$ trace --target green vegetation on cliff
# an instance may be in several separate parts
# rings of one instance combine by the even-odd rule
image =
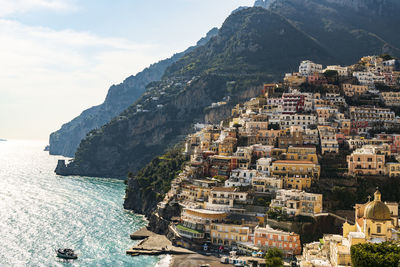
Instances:
[[[187,158],[183,153],[182,147],[178,146],[169,150],[162,156],[155,158],[136,174],[130,173],[129,172],[128,179],[136,179],[141,187],[145,194],[153,191],[157,193],[160,197],[164,196],[166,192],[168,192],[171,186],[171,180],[177,177],[177,175],[182,171],[183,165]],[[158,199],[159,201],[162,199]]]
[[[384,267],[400,267],[400,248],[399,244],[386,242],[379,244],[368,243],[362,244],[358,244],[351,247],[351,252],[352,266],[357,267],[373,267],[377,266]]]
[[[163,156],[157,157],[136,173],[129,173],[127,182],[126,193],[124,204],[125,209],[133,210],[137,213],[148,215],[155,207],[158,202],[161,201],[170,188],[172,179],[176,178],[179,173],[182,169],[185,162],[186,162],[187,158],[182,152],[182,146],[176,146],[168,150]]]

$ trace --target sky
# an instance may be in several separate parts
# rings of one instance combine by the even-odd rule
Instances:
[[[62,125],[77,116],[85,109],[103,102],[109,87],[113,84],[121,83],[126,77],[135,74],[151,64],[181,51],[194,44],[213,27],[220,27],[231,11],[240,6],[252,6],[253,0],[81,0],[0,0],[0,138],[13,139],[47,140],[50,133],[59,129]]]

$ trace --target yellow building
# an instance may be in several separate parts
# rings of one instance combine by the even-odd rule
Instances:
[[[219,155],[226,156],[230,156],[233,154],[234,150],[236,147],[237,139],[232,137],[226,137],[220,144],[219,142],[218,151]]]
[[[221,245],[230,246],[234,245],[238,242],[248,242],[249,240],[250,228],[246,226],[231,224],[211,224],[211,229],[210,233],[211,239],[211,243],[215,245]]]
[[[347,84],[343,84],[342,86],[343,92],[344,90],[345,95],[350,97],[356,95],[360,95],[368,91],[369,89],[367,85],[357,85]]]
[[[385,103],[386,106],[400,106],[400,92],[381,92],[381,97]]]
[[[337,235],[324,235],[324,243],[316,242],[304,245],[303,255],[300,261],[300,266],[351,266],[351,255],[350,250],[352,245],[369,242],[378,243],[387,241],[398,240],[399,227],[398,224],[398,203],[385,203],[381,201],[381,194],[378,189],[374,195],[374,200],[363,204],[356,204],[355,209],[355,223],[353,226],[346,221],[343,225],[343,236]],[[314,265],[317,261],[319,265]]]
[[[272,169],[271,171],[273,176],[286,177],[293,177],[306,178],[319,179],[320,173],[320,166],[318,163],[310,161],[284,160],[277,160],[272,163]]]
[[[396,177],[400,176],[400,163],[398,162],[391,162],[386,164],[387,173],[389,177]]]
[[[362,240],[368,241],[381,242],[397,239],[396,229],[398,233],[398,203],[385,203],[381,201],[381,194],[378,189],[374,194],[374,200],[363,204],[356,204],[355,209],[355,225],[351,225],[346,222],[343,226],[343,237],[345,238],[352,237],[353,233],[362,233],[356,235],[357,237],[356,242],[362,242]],[[355,242],[350,242],[351,244]]]
[[[208,198],[211,189],[210,188],[206,188],[194,185],[183,185],[181,189],[181,192],[179,196],[181,200],[187,200],[193,202],[201,201],[201,202]]]
[[[312,178],[308,177],[286,177],[284,178],[283,179],[283,188],[288,189],[297,189],[301,190],[308,189],[311,187],[313,180]]]
[[[289,147],[286,154],[286,158],[289,160],[304,161],[310,161],[316,163],[318,163],[318,157],[316,152],[316,148],[313,146],[309,146],[311,147]]]
[[[202,230],[209,233],[211,229],[210,227],[211,223],[221,222],[227,217],[228,213],[221,211],[215,211],[202,209],[198,209],[184,208],[181,216],[182,224],[187,227],[194,229]]]

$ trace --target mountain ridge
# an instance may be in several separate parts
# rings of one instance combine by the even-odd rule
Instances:
[[[212,28],[206,35],[197,42],[195,46],[190,47],[183,52],[175,54],[171,57],[160,61],[151,65],[135,75],[128,76],[121,84],[111,86],[108,91],[105,99],[102,104],[86,109],[78,116],[69,122],[62,125],[60,129],[50,134],[49,141],[50,145],[49,152],[52,155],[61,155],[69,157],[73,157],[82,139],[92,130],[101,127],[123,111],[137,100],[144,92],[147,85],[151,82],[156,81],[161,79],[167,67],[195,48],[203,45],[218,32],[218,28]]]
[[[298,62],[308,58],[324,62],[332,60],[331,56],[312,40],[297,30],[282,16],[262,8],[247,8],[233,14],[225,21],[217,35],[206,44],[195,49],[167,68],[162,81],[149,84],[143,96],[133,105],[100,129],[92,132],[81,143],[75,156],[75,160],[67,166],[58,168],[57,173],[65,175],[72,174],[95,176],[125,177],[128,171],[136,171],[155,156],[165,151],[167,147],[179,141],[179,136],[183,136],[190,131],[193,124],[197,122],[204,123],[207,117],[212,123],[218,122],[235,104],[257,95],[261,89],[257,87],[266,81],[275,81],[281,78],[282,73],[297,66]],[[214,112],[210,105],[225,99],[230,99],[218,112]],[[305,48],[297,49],[294,40],[305,44]],[[276,40],[276,44],[267,40]],[[273,56],[269,51],[274,51]]]
[[[216,36],[210,39],[206,44],[191,51],[166,69],[161,81],[152,83],[147,86],[146,91],[137,102],[100,129],[94,131],[82,141],[73,161],[70,165],[58,167],[57,173],[65,175],[73,174],[94,176],[125,177],[128,171],[135,172],[155,156],[164,152],[167,147],[176,143],[189,131],[194,123],[218,122],[218,112],[211,108],[212,104],[222,101],[228,102],[218,110],[223,113],[241,100],[254,96],[258,86],[265,82],[278,81],[283,73],[296,70],[300,61],[307,59],[324,64],[350,64],[364,55],[384,53],[390,43],[396,50],[400,45],[400,38],[395,34],[397,29],[381,26],[388,23],[396,24],[399,18],[391,16],[383,17],[374,11],[367,14],[349,9],[344,10],[342,4],[328,0],[277,0],[271,2],[268,9],[258,7],[242,9],[232,14],[227,18]],[[358,28],[357,19],[365,22],[364,28]]]

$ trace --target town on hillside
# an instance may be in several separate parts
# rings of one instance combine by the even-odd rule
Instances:
[[[353,245],[366,243],[399,242],[399,226],[398,203],[385,201],[385,194],[376,189],[374,195],[359,203],[351,203],[355,211],[345,214],[337,214],[330,211],[334,202],[324,203],[326,195],[320,188],[321,178],[334,177],[347,184],[358,179],[400,176],[400,62],[387,56],[368,56],[351,66],[323,66],[307,60],[300,63],[298,72],[286,74],[282,82],[275,84],[265,84],[260,96],[233,107],[231,116],[217,125],[205,125],[197,132],[187,137],[184,152],[190,159],[177,177],[173,180],[169,191],[158,205],[158,212],[173,204],[180,206],[180,215],[171,219],[168,236],[176,244],[191,249],[224,253],[232,252],[231,257],[222,260],[258,264],[266,264],[263,255],[272,247],[282,251],[285,258],[296,266],[351,266],[351,249]],[[329,168],[335,164],[342,164],[342,167]]]

